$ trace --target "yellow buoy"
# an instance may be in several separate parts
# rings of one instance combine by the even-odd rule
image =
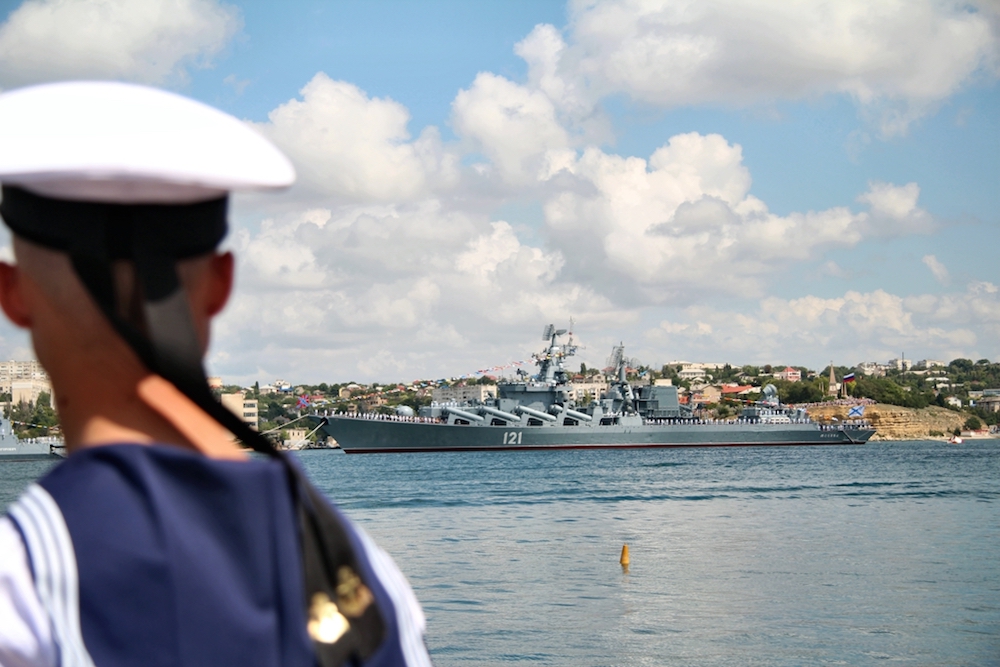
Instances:
[[[628,567],[630,563],[628,544],[624,544],[622,548],[620,560],[620,564],[624,567]]]

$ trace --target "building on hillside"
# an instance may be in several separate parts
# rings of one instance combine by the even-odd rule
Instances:
[[[706,377],[707,373],[705,368],[700,365],[689,365],[682,368],[682,370],[678,372],[678,378],[685,380],[693,380]]]
[[[693,393],[691,399],[694,404],[717,404],[721,399],[722,393],[719,387],[712,386],[707,386]]]
[[[605,380],[596,381],[590,379],[586,380],[576,381],[570,383],[568,389],[570,398],[578,404],[583,404],[593,400],[601,399],[602,394],[608,391],[608,384]]]
[[[905,356],[900,358],[889,360],[886,365],[891,369],[904,372],[911,370],[913,365],[911,360],[905,359]]]
[[[1000,412],[1000,395],[991,395],[989,396],[985,396],[977,401],[976,402],[976,406],[981,408],[989,412]]]
[[[362,386],[352,383],[344,386],[339,389],[338,394],[339,399],[348,399],[354,394],[362,392]]]
[[[751,385],[725,384],[719,388],[723,397],[740,396],[745,396],[760,389]]]
[[[50,382],[47,374],[39,362],[34,360],[26,361],[0,361],[0,393],[12,394],[12,383],[16,381],[36,381],[49,387],[43,391],[50,391]]]
[[[797,382],[801,381],[801,371],[791,367],[787,367],[781,371],[774,373],[774,377],[778,379],[790,382]]]
[[[221,404],[239,417],[252,428],[256,430],[259,426],[259,420],[258,403],[257,399],[247,397],[243,391],[226,394],[221,394]]]
[[[926,360],[920,360],[914,363],[913,366],[914,369],[923,369],[925,370],[937,367],[944,367],[947,365],[944,361],[924,359]]]
[[[432,392],[432,402],[437,403],[459,403],[471,401],[482,401],[488,398],[496,398],[496,385],[477,385],[453,386],[445,386],[434,388]]]
[[[885,377],[885,367],[877,362],[861,362],[856,366],[856,370],[866,376],[879,377]]]
[[[300,449],[308,444],[307,435],[307,430],[303,428],[290,428],[281,430],[283,444],[286,449]]]
[[[13,380],[10,385],[10,390],[11,400],[12,404],[25,403],[36,403],[43,392],[48,394],[48,406],[53,407],[51,386],[47,378],[33,378],[29,379]]]
[[[387,399],[382,393],[374,393],[367,395],[358,401],[358,407],[359,411],[364,413],[371,412],[377,408],[387,404]]]
[[[955,396],[949,396],[944,399],[945,404],[952,407],[958,408],[962,408],[962,403],[961,399]]]

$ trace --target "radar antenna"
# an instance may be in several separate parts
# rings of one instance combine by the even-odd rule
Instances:
[[[552,337],[555,332],[554,324],[547,324],[543,331],[542,340],[550,341]]]
[[[624,352],[624,346],[620,344],[619,346],[614,346],[610,355],[607,361],[607,366],[617,373],[620,366],[623,360]]]

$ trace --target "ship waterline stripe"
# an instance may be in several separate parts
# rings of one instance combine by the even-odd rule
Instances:
[[[405,447],[341,447],[346,454],[379,453],[436,452],[463,451],[516,451],[572,449],[638,449],[699,448],[756,447],[792,447],[846,445],[865,445],[865,441],[836,440],[836,441],[792,442],[689,443],[675,443],[663,444],[659,443],[617,444],[573,444],[501,446],[457,446]]]

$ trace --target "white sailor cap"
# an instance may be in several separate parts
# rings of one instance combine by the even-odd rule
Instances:
[[[18,186],[35,194],[57,199],[126,204],[186,204],[218,198],[229,191],[287,188],[296,178],[290,161],[263,136],[238,119],[199,102],[162,90],[120,82],[64,82],[17,89],[0,95],[0,183]]]
[[[111,324],[150,369],[168,379],[223,424],[230,418],[210,397],[202,366],[200,342],[177,270],[176,261],[214,251],[226,233],[228,193],[235,190],[264,190],[288,187],[296,177],[290,161],[264,137],[240,120],[203,104],[172,93],[136,85],[111,82],[67,82],[30,87],[0,94],[0,216],[19,237],[67,253],[80,280]],[[141,314],[123,314],[112,264],[121,259],[133,261],[143,306]]]

